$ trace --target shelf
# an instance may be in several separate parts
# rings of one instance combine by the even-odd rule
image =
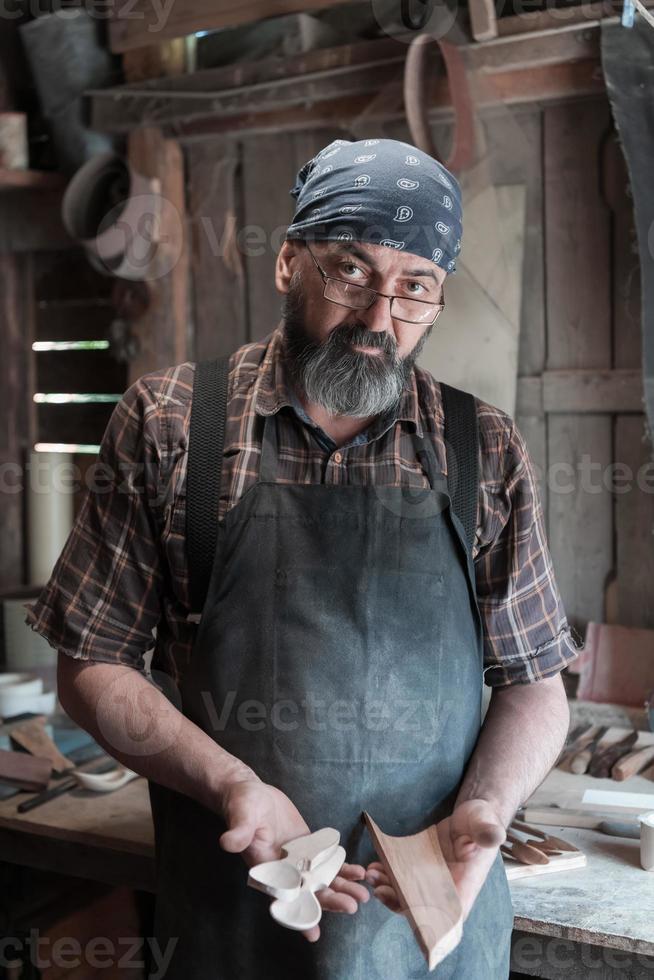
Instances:
[[[47,190],[62,189],[67,182],[63,174],[53,171],[17,170],[9,170],[0,168],[0,194],[4,191],[19,189]]]

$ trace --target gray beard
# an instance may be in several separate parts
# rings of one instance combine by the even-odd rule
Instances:
[[[299,283],[292,280],[290,288],[283,301],[282,310],[287,368],[295,384],[311,402],[319,405],[331,415],[366,418],[389,412],[398,405],[402,392],[409,382],[414,364],[431,332],[433,325],[427,329],[411,352],[404,358],[397,357],[397,344],[388,333],[371,332],[361,322],[336,327],[323,343],[317,343],[308,335],[305,325],[303,299]],[[369,354],[353,349],[352,344],[359,344],[381,349],[382,354]]]

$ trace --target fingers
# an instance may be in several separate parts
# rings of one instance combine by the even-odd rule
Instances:
[[[364,880],[366,873],[366,869],[361,865],[357,865],[344,863],[339,872],[339,877],[346,878],[350,880]]]
[[[336,878],[329,887],[315,893],[324,910],[352,914],[356,913],[360,904],[369,901],[370,895],[365,886]]]
[[[364,866],[343,864],[340,872],[327,888],[321,890],[315,893],[324,910],[354,914],[358,909],[359,904],[369,901],[370,895],[366,887],[358,882],[364,880],[366,876],[366,872]]]
[[[392,887],[390,880],[382,865],[377,862],[372,862],[368,867],[366,874],[366,881],[374,887],[381,886],[385,886]]]
[[[401,907],[394,889],[381,863],[377,862],[372,862],[368,867],[366,875],[366,879],[373,888],[373,894],[380,901],[390,910],[397,913],[401,912]]]
[[[341,894],[348,895],[355,899],[356,902],[361,903],[369,902],[370,894],[365,886],[354,881],[350,881],[338,875],[331,884],[330,889]]]
[[[391,911],[398,913],[402,911],[394,889],[388,886],[380,885],[373,890],[373,894]]]
[[[242,824],[223,833],[219,839],[219,843],[222,849],[231,853],[238,853],[243,851],[251,844],[256,829],[246,824]]]
[[[320,928],[318,924],[310,929],[302,931],[302,935],[310,942],[315,942],[319,939],[320,935]]]

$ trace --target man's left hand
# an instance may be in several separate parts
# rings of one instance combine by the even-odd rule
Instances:
[[[491,804],[485,799],[472,799],[459,804],[450,815],[436,824],[441,849],[461,901],[464,919],[467,917],[494,861],[499,847],[506,839],[505,828]],[[371,862],[366,869],[366,881],[373,886],[373,894],[392,911],[402,912],[396,893],[380,862]]]

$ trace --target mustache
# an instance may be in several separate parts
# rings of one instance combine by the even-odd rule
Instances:
[[[387,332],[370,332],[364,324],[357,323],[349,325],[341,325],[333,329],[326,341],[326,345],[348,347],[352,344],[371,347],[383,350],[390,357],[394,357],[397,350],[397,344]]]

